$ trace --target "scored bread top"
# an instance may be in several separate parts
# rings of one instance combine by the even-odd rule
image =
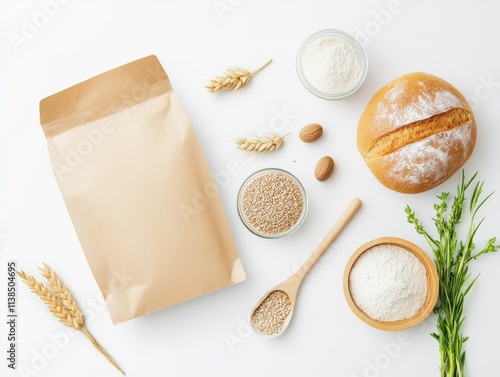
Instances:
[[[435,114],[428,118],[414,122],[387,133],[375,140],[371,145],[366,155],[367,158],[383,156],[396,151],[404,146],[418,142],[441,132],[449,131],[464,125],[471,120],[471,112],[465,109],[456,107],[439,114]]]
[[[374,95],[360,118],[358,130],[358,147],[362,155],[366,158],[374,143],[380,138],[396,130],[414,123],[428,119],[434,116],[456,108],[471,111],[470,107],[461,93],[450,84],[436,76],[419,72],[405,75],[398,78],[382,88]]]
[[[459,169],[470,156],[474,148],[476,133],[475,124],[471,120],[461,127],[439,133],[407,145],[387,155],[367,159],[366,163],[380,182],[386,186],[396,191],[406,193],[419,193],[433,188],[445,181]]]

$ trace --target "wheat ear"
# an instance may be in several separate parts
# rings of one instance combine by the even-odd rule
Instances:
[[[85,326],[83,314],[78,306],[74,297],[65,284],[61,281],[57,275],[46,263],[40,269],[43,275],[47,280],[52,291],[43,284],[39,282],[32,276],[27,274],[23,271],[17,271],[18,276],[25,282],[32,292],[36,294],[46,305],[52,314],[58,318],[60,322],[67,326],[82,332],[91,341],[98,351],[102,353],[124,376],[125,373],[114,360],[103,348],[91,334]]]
[[[272,133],[270,133],[268,137],[248,138],[241,138],[236,141],[239,150],[250,152],[264,153],[271,152],[278,149],[283,145],[283,141],[289,134],[282,136]]]
[[[40,269],[43,275],[47,280],[50,287],[52,291],[59,299],[63,306],[71,313],[78,323],[81,323],[82,328],[84,325],[84,319],[83,314],[80,310],[72,294],[64,283],[60,280],[58,276],[55,272],[51,267],[44,263]]]
[[[250,81],[251,77],[271,63],[273,59],[271,59],[256,70],[252,71],[239,67],[235,67],[227,69],[222,76],[216,77],[211,80],[205,87],[212,93],[214,93],[223,90],[232,90],[236,91],[247,85]]]
[[[33,293],[35,293],[46,305],[51,313],[62,323],[77,330],[80,330],[83,323],[79,323],[75,318],[64,306],[56,295],[52,292],[44,285],[31,276],[22,271],[17,274],[27,285]]]

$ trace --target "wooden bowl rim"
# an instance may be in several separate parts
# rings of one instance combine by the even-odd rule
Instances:
[[[369,325],[378,329],[388,331],[398,331],[407,329],[421,323],[431,313],[435,306],[438,298],[439,288],[439,280],[436,268],[431,258],[418,246],[407,240],[396,237],[381,237],[370,241],[362,245],[352,254],[347,263],[344,273],[344,279],[343,283],[344,293],[349,306],[354,313],[363,321]],[[363,253],[371,248],[383,244],[395,245],[403,248],[415,255],[425,267],[426,271],[428,287],[426,298],[420,310],[414,315],[406,319],[395,321],[382,321],[374,319],[369,316],[358,307],[351,295],[349,284],[349,278],[352,268],[357,260]]]

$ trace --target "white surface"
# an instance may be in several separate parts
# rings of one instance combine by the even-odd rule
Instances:
[[[455,191],[459,173],[435,190],[413,196],[395,193],[381,186],[368,170],[356,149],[356,122],[375,90],[403,73],[425,71],[445,78],[472,101],[478,125],[477,148],[465,167],[468,176],[479,170],[488,192],[499,189],[498,158],[500,87],[498,2],[434,1],[245,1],[241,0],[171,1],[67,1],[45,19],[39,1],[3,0],[0,6],[1,41],[0,144],[0,248],[0,312],[6,313],[6,260],[16,260],[20,267],[34,270],[43,260],[53,265],[74,292],[85,311],[90,330],[130,376],[213,376],[300,375],[360,377],[438,376],[438,344],[427,334],[435,329],[434,317],[416,328],[400,333],[386,333],[366,326],[349,310],[342,292],[342,272],[351,253],[363,243],[379,236],[398,236],[427,247],[406,220],[404,206],[409,203],[429,227],[434,197],[442,191]],[[190,116],[213,172],[220,175],[233,160],[241,167],[219,190],[248,276],[246,282],[113,327],[76,237],[50,167],[47,150],[38,117],[39,99],[107,70],[152,53],[159,56]],[[65,328],[51,317],[39,301],[19,284],[18,364],[32,369],[34,373],[10,373],[2,356],[2,375],[65,376],[116,376],[120,374],[79,334],[70,338],[61,334]],[[360,36],[368,52],[369,70],[365,84],[351,97],[336,103],[314,97],[301,86],[294,68],[296,51],[304,39],[322,28],[339,28]],[[251,234],[238,219],[234,198],[241,183],[252,171],[271,166],[287,169],[302,181],[309,196],[309,213],[303,227],[287,239],[263,240]],[[250,332],[246,321],[253,303],[267,290],[300,265],[355,195],[363,200],[363,207],[303,283],[292,323],[283,337],[269,341]],[[471,271],[482,274],[467,300],[464,332],[471,336],[466,345],[469,375],[498,376],[500,286],[500,255],[489,255],[472,264]],[[231,140],[238,134],[273,126],[279,132],[292,132],[281,151],[254,159],[235,153]],[[270,58],[275,60],[238,93],[208,94],[202,87],[208,78],[232,64],[254,69]],[[481,212],[486,218],[477,238],[478,246],[499,232],[500,195],[496,193]],[[334,176],[322,184],[312,176],[316,161],[324,155],[330,155],[337,161]],[[25,17],[43,24],[16,52],[9,40],[9,33],[20,34]],[[302,143],[297,137],[301,126],[315,122],[324,125],[324,137],[312,145]],[[0,341],[2,351],[7,344],[3,326]],[[42,364],[38,355],[53,357]],[[397,11],[388,17],[387,8]]]

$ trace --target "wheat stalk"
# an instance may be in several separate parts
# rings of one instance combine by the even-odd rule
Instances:
[[[271,59],[260,67],[254,71],[250,71],[244,68],[239,67],[235,67],[227,69],[222,76],[216,77],[209,82],[205,87],[212,93],[214,93],[223,90],[227,90],[231,89],[236,91],[245,86],[250,82],[251,77],[268,65],[273,61]]]
[[[278,135],[274,133],[270,133],[268,137],[262,137],[254,138],[256,137],[246,138],[241,138],[235,141],[239,150],[250,152],[264,153],[271,152],[278,149],[283,145],[283,139],[289,135],[289,133],[283,136]]]
[[[65,325],[81,332],[89,339],[99,352],[105,356],[121,373],[125,375],[125,373],[114,360],[97,341],[88,330],[84,323],[84,317],[74,297],[67,287],[53,270],[46,263],[40,269],[43,275],[47,280],[51,289],[49,289],[43,284],[38,281],[32,276],[22,271],[17,272],[18,276],[23,280],[33,293],[35,293],[46,305],[51,313]]]

